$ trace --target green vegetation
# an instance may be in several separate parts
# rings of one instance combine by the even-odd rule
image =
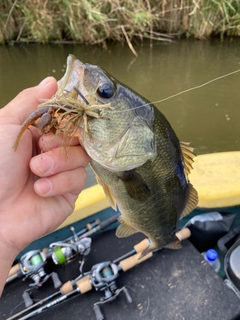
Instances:
[[[240,36],[240,9],[239,0],[120,0],[2,0],[0,4],[0,43],[27,41],[33,41],[45,43],[52,41],[72,41],[93,44],[101,43],[106,46],[106,41],[111,40],[123,42],[127,41],[130,47],[133,40],[137,38],[147,38],[161,40],[170,40],[172,36],[180,37],[184,36],[202,39],[215,35]]]

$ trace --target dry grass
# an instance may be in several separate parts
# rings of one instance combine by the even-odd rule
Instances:
[[[171,36],[185,36],[203,39],[213,35],[223,35],[240,36],[240,11],[239,0],[136,0],[52,0],[3,0],[0,4],[0,43],[15,41],[33,41],[45,43],[52,41],[73,41],[92,44],[102,43],[105,47],[108,40],[127,42],[131,48],[133,40],[147,38],[170,41]]]

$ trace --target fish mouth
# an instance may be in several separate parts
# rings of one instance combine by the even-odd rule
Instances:
[[[64,75],[58,82],[58,89],[55,95],[56,98],[59,99],[64,95],[65,97],[67,96],[81,100],[84,102],[87,102],[80,96],[78,92],[79,90],[83,97],[85,97],[88,93],[83,83],[85,68],[85,64],[78,60],[74,55],[70,54],[67,59],[67,64],[66,71]]]

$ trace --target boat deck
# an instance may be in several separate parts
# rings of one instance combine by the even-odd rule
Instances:
[[[193,247],[189,241],[185,239],[182,250],[170,250],[164,249],[155,253],[153,257],[132,269],[120,274],[116,281],[119,288],[126,286],[133,300],[130,305],[122,293],[112,302],[100,306],[105,320],[121,320],[126,319],[137,320],[141,319],[148,320],[185,320],[215,319],[224,320],[236,319],[240,314],[240,307],[239,300],[232,291],[225,286],[222,280],[202,258],[198,251]],[[134,245],[143,238],[140,234],[124,239],[117,238],[113,229],[93,237],[92,249],[84,266],[84,271],[90,270],[93,265],[99,262],[113,260],[131,250]],[[70,299],[36,316],[35,319],[82,320],[95,318],[93,306],[102,296],[102,292],[91,291],[87,293]],[[0,304],[0,319],[4,320],[23,309],[24,307],[21,296],[28,283],[18,280],[8,284],[5,289]],[[55,267],[62,282],[77,277],[79,265],[77,259],[64,267]],[[39,300],[55,292],[50,279],[43,287],[32,292],[32,297]]]

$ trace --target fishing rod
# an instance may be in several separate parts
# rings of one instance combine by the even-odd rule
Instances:
[[[119,271],[126,271],[136,265],[144,261],[152,256],[152,253],[139,260],[141,254],[149,245],[148,239],[145,239],[134,246],[133,250],[115,260],[120,262],[105,261],[95,264],[90,271],[82,274],[75,279],[68,281],[60,287],[59,291],[58,291],[15,315],[7,319],[8,320],[16,319],[27,312],[48,301],[48,303],[20,318],[21,320],[28,319],[60,303],[68,298],[77,294],[83,294],[93,289],[104,292],[104,297],[100,299],[100,302],[116,297],[119,293],[123,291],[130,301],[130,295],[126,293],[127,289],[119,291],[115,283],[115,279],[119,276]],[[94,311],[98,309],[98,303],[94,306]],[[56,298],[57,296],[61,297]],[[53,298],[57,299],[52,300]],[[128,258],[124,257],[128,256]]]
[[[149,247],[149,239],[145,239],[134,246],[132,250],[112,261],[106,261],[95,264],[90,271],[82,274],[74,280],[67,281],[66,283],[61,286],[60,290],[9,318],[6,320],[15,320],[13,319],[25,320],[33,317],[68,299],[68,298],[83,294],[94,289],[104,293],[100,300],[93,305],[93,310],[95,314],[96,320],[103,320],[104,317],[99,306],[114,300],[122,292],[123,292],[128,303],[132,303],[132,299],[126,287],[118,288],[116,282],[120,272],[124,272],[131,269],[137,265],[152,257],[158,250],[141,257],[143,251]],[[189,229],[185,228],[176,233],[176,237],[181,241],[189,237],[190,233]],[[30,311],[32,311],[21,318],[20,316]],[[47,305],[43,303],[48,302]],[[40,308],[34,309],[39,306]],[[61,297],[56,298],[57,296]],[[57,299],[52,300],[53,298]]]
[[[90,252],[91,248],[91,240],[90,236],[97,232],[106,228],[117,221],[119,214],[117,213],[102,221],[98,219],[92,222],[87,224],[85,228],[76,233],[74,228],[72,225],[70,229],[74,235],[62,241],[51,243],[48,248],[32,250],[24,254],[20,259],[19,263],[13,266],[10,270],[6,283],[8,283],[19,277],[23,277],[23,281],[29,278],[33,281],[29,285],[30,288],[24,291],[23,298],[26,308],[33,304],[33,302],[28,292],[33,288],[38,288],[49,279],[51,278],[55,289],[59,288],[62,284],[56,272],[46,273],[45,269],[46,265],[49,261],[53,261],[55,265],[61,265],[69,263],[79,255],[87,256]],[[84,257],[81,263],[81,269],[84,263]]]

